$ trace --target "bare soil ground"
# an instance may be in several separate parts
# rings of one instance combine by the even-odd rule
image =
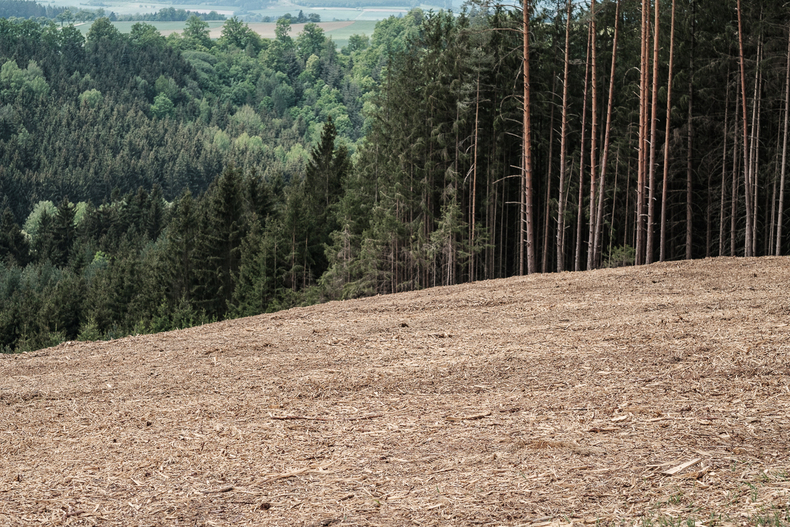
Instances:
[[[485,525],[634,524],[759,525],[789,521],[790,463],[790,258],[722,259],[580,273],[538,275],[314,306],[161,334],[90,343],[68,343],[48,350],[0,358],[0,525]]]

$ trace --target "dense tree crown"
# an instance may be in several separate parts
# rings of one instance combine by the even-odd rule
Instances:
[[[165,38],[143,21],[123,35],[105,18],[96,19],[86,37],[70,25],[0,19],[0,346],[5,351],[33,349],[68,339],[110,338],[134,332],[158,331],[313,302],[510,276],[523,272],[589,268],[705,256],[781,254],[788,246],[784,197],[790,69],[790,18],[782,7],[743,5],[733,0],[712,7],[689,0],[610,0],[588,4],[558,1],[529,9],[529,47],[524,46],[522,11],[480,7],[460,14],[414,12],[379,22],[372,37],[354,36],[342,51],[313,23],[291,36],[289,19],[280,19],[274,40],[262,39],[237,18],[225,21],[220,39],[209,39],[207,22],[192,16],[184,32]]]

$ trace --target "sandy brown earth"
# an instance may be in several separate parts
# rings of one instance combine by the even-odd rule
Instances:
[[[790,362],[790,258],[704,260],[591,272],[540,275],[320,305],[168,333],[92,343],[67,343],[53,349],[0,358],[0,525],[479,525],[638,524],[755,525],[790,519]]]

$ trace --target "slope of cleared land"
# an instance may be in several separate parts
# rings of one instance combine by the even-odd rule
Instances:
[[[0,525],[436,525],[615,524],[676,519],[704,521],[703,525],[752,525],[787,517],[790,486],[790,362],[790,258],[732,259],[727,258],[632,268],[514,278],[315,306],[162,334],[132,337],[109,342],[69,343],[48,350],[0,358]]]

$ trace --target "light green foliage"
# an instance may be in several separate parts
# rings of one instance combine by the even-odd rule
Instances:
[[[213,139],[213,143],[215,147],[221,151],[226,151],[230,148],[231,144],[231,140],[229,135],[225,131],[221,130],[217,130],[214,134]]]
[[[57,210],[52,201],[47,200],[45,201],[41,201],[36,204],[26,220],[23,227],[24,231],[34,239],[37,235],[41,220],[41,216],[46,213],[51,217],[55,216]]]
[[[634,264],[635,258],[635,249],[627,245],[612,248],[611,253],[604,265],[604,267],[621,267]]]
[[[99,340],[103,337],[99,329],[95,317],[90,317],[81,324],[79,333],[77,337],[77,341],[94,341]]]
[[[231,121],[239,126],[243,130],[251,132],[249,133],[258,134],[263,130],[263,123],[260,116],[250,105],[244,105],[231,117]]]
[[[263,47],[260,37],[238,18],[232,17],[226,21],[223,26],[221,38],[218,41],[218,45],[224,49],[233,46],[243,51],[248,52],[248,55],[253,57],[257,55]]]
[[[289,150],[284,159],[286,166],[288,166],[290,171],[296,171],[300,173],[303,171],[309,158],[309,153],[301,143],[297,143]]]
[[[156,27],[150,24],[142,22],[137,22],[131,27],[130,36],[132,41],[142,46],[156,46],[163,47],[166,43],[165,38],[161,35]]]
[[[185,28],[183,32],[183,36],[186,45],[193,49],[200,47],[207,50],[213,46],[213,43],[209,35],[209,24],[198,17],[192,14],[187,20]]]
[[[312,55],[319,55],[323,47],[325,39],[324,30],[313,23],[307,23],[304,27],[303,31],[299,34],[296,40],[296,47],[298,56],[303,60],[305,60]]]
[[[349,38],[348,45],[344,48],[344,52],[349,54],[366,49],[370,44],[370,38],[366,35],[353,34]]]
[[[291,30],[290,20],[284,17],[277,20],[275,32],[276,39],[281,42],[290,42],[291,38],[288,34]]]
[[[45,78],[42,70],[35,61],[30,61],[25,69],[20,69],[15,60],[11,60],[4,63],[0,69],[0,95],[6,101],[11,102],[18,97],[28,97],[26,98],[38,97],[47,95],[49,91],[49,86]]]
[[[245,132],[238,137],[234,140],[234,146],[238,151],[245,150],[255,151],[258,152],[264,150],[264,144],[262,139],[258,136],[250,136]]]
[[[389,45],[394,46],[395,50],[400,50],[404,48],[409,37],[416,36],[417,32],[425,17],[424,12],[418,8],[410,11],[407,16],[400,18],[392,16],[377,23],[372,41],[373,46]]]
[[[107,17],[103,17],[96,20],[92,25],[87,35],[87,42],[90,44],[95,44],[102,40],[114,41],[123,38],[120,32]]]
[[[154,86],[157,94],[164,94],[167,98],[172,100],[176,98],[180,90],[176,82],[172,78],[160,75],[155,82]]]
[[[86,216],[88,209],[88,204],[82,201],[77,203],[74,207],[74,225],[79,226],[82,222]]]
[[[319,68],[320,58],[315,54],[311,54],[308,58],[306,62],[305,69],[305,73],[309,73],[313,79],[317,78],[319,72]]]
[[[102,95],[100,91],[96,89],[87,90],[80,94],[78,98],[81,106],[86,106],[90,108],[94,108],[101,103],[103,99]]]
[[[175,108],[172,101],[163,93],[161,93],[155,97],[154,102],[151,106],[151,111],[154,116],[161,119],[172,116],[174,114]]]
[[[198,74],[198,78],[207,86],[213,84],[216,73],[215,65],[217,64],[218,60],[215,56],[205,51],[193,50],[188,50],[183,52],[182,56],[194,67]]]

